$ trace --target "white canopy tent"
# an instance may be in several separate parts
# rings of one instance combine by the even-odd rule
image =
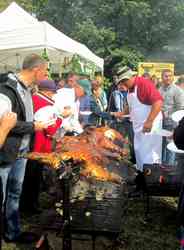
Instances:
[[[38,21],[37,19],[28,13],[17,4],[14,2],[12,2],[4,11],[0,13],[0,32],[5,31],[20,28],[27,25],[37,23]]]
[[[103,71],[103,66],[104,62],[103,59],[97,56],[93,53],[84,45],[68,37],[45,21],[41,22],[32,16],[15,3],[12,3],[5,11],[0,14],[0,68],[6,70],[18,68],[21,66],[23,59],[27,54],[34,53],[42,54],[46,47],[49,58],[52,63],[60,65],[63,61],[65,57],[70,57],[76,54],[92,62],[97,66]]]

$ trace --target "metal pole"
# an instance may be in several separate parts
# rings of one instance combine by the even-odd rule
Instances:
[[[72,177],[72,173],[70,163],[67,163],[66,167],[65,165],[65,172],[64,174],[60,176],[61,186],[63,193],[63,239],[62,250],[72,250],[72,244],[70,222],[70,182]]]

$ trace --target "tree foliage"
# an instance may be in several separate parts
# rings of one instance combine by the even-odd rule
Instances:
[[[105,0],[95,0],[91,1],[85,0],[34,0],[30,1],[22,0],[16,2],[29,11],[35,13],[40,20],[46,20],[67,35],[87,45],[94,52],[105,59],[107,72],[118,64],[127,64],[135,68],[140,60],[145,60],[148,58],[151,60],[168,60],[176,63],[181,67],[183,60],[181,56],[181,50],[183,47],[184,17],[184,0]],[[0,9],[5,8],[11,0],[0,0]],[[176,62],[178,57],[180,63]]]
[[[42,17],[49,19],[50,22],[58,27],[62,31],[85,44],[99,55],[105,58],[107,68],[112,67],[118,63],[131,65],[135,68],[138,61],[151,57],[154,61],[154,54],[156,50],[158,54],[164,54],[169,43],[181,33],[184,27],[184,0],[161,0],[163,1],[155,0],[95,0],[91,1],[83,0],[78,1],[72,0],[68,1],[62,0],[49,0],[45,8],[45,13]],[[175,60],[173,56],[168,56],[169,59]]]

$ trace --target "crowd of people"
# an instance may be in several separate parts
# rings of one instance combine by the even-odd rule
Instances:
[[[91,80],[87,76],[81,75],[80,76],[72,72],[68,73],[67,77],[56,82],[48,79],[48,66],[46,61],[41,57],[35,54],[31,54],[26,57],[23,62],[22,69],[18,74],[13,73],[9,73],[1,79],[0,88],[0,94],[7,103],[11,103],[11,110],[4,110],[1,106],[2,112],[0,120],[0,175],[2,184],[3,196],[4,231],[3,235],[6,242],[12,242],[29,243],[36,240],[37,236],[30,232],[22,232],[20,226],[20,219],[19,206],[23,184],[30,197],[26,200],[27,195],[24,195],[24,208],[37,212],[38,208],[40,187],[43,166],[37,162],[27,160],[23,158],[18,158],[20,154],[30,151],[36,152],[49,153],[53,151],[53,143],[56,138],[66,135],[78,135],[88,126],[102,126],[107,124],[127,136],[130,142],[130,160],[135,164],[135,168],[139,171],[143,171],[144,164],[165,163],[163,164],[175,165],[175,154],[167,149],[167,144],[173,139],[164,137],[157,132],[163,129],[173,131],[176,126],[171,117],[173,113],[179,110],[184,110],[184,92],[181,86],[177,86],[173,81],[174,77],[172,71],[165,69],[162,73],[162,81],[159,87],[153,81],[146,76],[137,76],[136,73],[126,66],[118,70],[113,85],[112,91],[107,95],[103,88],[102,82],[95,78]],[[35,120],[35,115],[39,110],[49,106],[54,106],[56,102],[59,103],[59,115],[52,120],[52,124],[42,121]],[[181,138],[177,136],[175,132],[175,138]],[[34,180],[34,186],[31,184]]]

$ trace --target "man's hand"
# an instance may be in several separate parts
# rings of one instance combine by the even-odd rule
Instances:
[[[34,130],[36,131],[40,131],[45,129],[49,126],[48,125],[47,123],[35,121],[34,124]]]
[[[120,119],[124,118],[124,116],[129,114],[129,109],[128,105],[126,105],[123,110],[122,112],[110,112],[110,115],[114,116],[116,118],[120,118]]]
[[[15,127],[17,120],[17,114],[13,112],[7,112],[9,113],[5,113],[1,118],[0,121],[1,129],[5,129],[9,131],[10,130],[14,127]]]
[[[152,126],[153,126],[153,122],[148,120],[146,121],[145,122],[143,128],[143,133],[147,133],[151,132]]]
[[[145,122],[143,127],[143,131],[144,133],[148,133],[150,132],[152,128],[153,122],[161,110],[162,104],[163,102],[160,100],[156,101],[156,102],[152,104],[151,110],[148,116],[146,121]]]
[[[122,117],[126,114],[123,112],[110,112],[110,116],[111,115],[117,118],[124,118]]]

